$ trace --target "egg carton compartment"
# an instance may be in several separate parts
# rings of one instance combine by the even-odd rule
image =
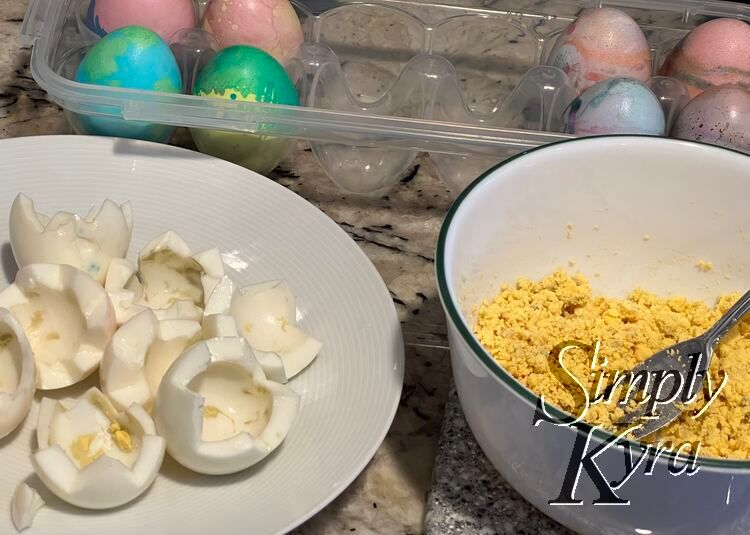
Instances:
[[[608,6],[624,10],[638,22],[648,40],[655,68],[660,66],[669,50],[692,28],[714,17],[732,17],[750,22],[750,7],[721,1],[679,0],[561,0],[551,3],[528,0],[464,0],[450,4],[395,0],[362,1],[306,0],[292,2],[304,30],[305,43],[285,66],[300,95],[300,107],[216,99],[190,95],[194,79],[219,46],[211,35],[199,29],[184,29],[169,40],[183,72],[184,95],[79,84],[71,79],[84,52],[100,38],[85,23],[90,0],[31,0],[22,32],[27,44],[34,44],[31,66],[36,81],[65,109],[75,129],[82,130],[80,120],[87,115],[161,125],[220,129],[230,132],[289,138],[288,149],[295,139],[308,141],[323,169],[344,190],[360,193],[373,193],[394,184],[421,151],[429,154],[447,185],[457,193],[486,169],[521,151],[573,136],[561,133],[563,112],[576,95],[563,71],[544,64],[558,36],[584,9]],[[656,91],[670,81],[656,78],[649,83]],[[200,14],[207,1],[196,0],[196,8]]]

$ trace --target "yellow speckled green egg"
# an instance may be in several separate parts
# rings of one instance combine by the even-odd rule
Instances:
[[[195,95],[239,101],[289,105],[299,105],[299,99],[293,83],[281,64],[270,55],[259,48],[243,45],[237,45],[222,50],[206,65],[197,78],[193,91]],[[267,173],[275,167],[293,145],[293,140],[260,135],[207,129],[192,128],[191,133],[200,151],[238,164],[260,173]]]
[[[154,32],[141,26],[129,26],[113,31],[100,40],[87,52],[76,71],[75,80],[82,83],[114,87],[172,93],[180,93],[182,89],[182,81],[178,64],[169,46]],[[167,142],[175,127],[90,115],[76,115],[71,118],[78,132],[89,134],[133,138],[154,141]]]

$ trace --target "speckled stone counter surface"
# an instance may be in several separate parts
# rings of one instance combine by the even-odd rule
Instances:
[[[425,530],[426,535],[462,534],[503,535],[520,534],[572,535],[571,531],[563,527],[534,508],[498,474],[478,445],[462,412],[456,392],[452,388],[445,407],[443,427],[436,457],[433,484],[428,500]]]

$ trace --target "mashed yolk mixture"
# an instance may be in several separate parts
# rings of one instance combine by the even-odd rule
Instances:
[[[572,275],[559,270],[538,282],[520,278],[515,284],[503,286],[495,297],[480,304],[475,311],[474,333],[493,358],[525,386],[537,394],[544,394],[545,400],[576,416],[581,415],[581,395],[576,399],[551,371],[548,359],[551,351],[562,342],[573,340],[592,345],[597,341],[601,343],[599,355],[607,358],[606,371],[612,374],[629,370],[661,349],[704,333],[739,297],[739,293],[720,296],[712,309],[701,301],[691,301],[684,297],[661,297],[637,288],[625,300],[593,295],[587,279],[580,274]],[[694,411],[686,411],[676,421],[657,433],[646,438],[645,442],[701,442],[699,455],[750,460],[750,315],[726,335],[716,349],[710,368],[713,389],[719,385],[724,374],[728,374],[727,383],[716,399],[698,419],[690,418]],[[593,392],[598,378],[591,368],[592,355],[582,350],[576,349],[565,353],[564,364],[589,391]],[[585,415],[585,421],[610,429],[624,415],[615,398],[611,403],[592,404]],[[706,401],[700,394],[690,408],[698,411]]]

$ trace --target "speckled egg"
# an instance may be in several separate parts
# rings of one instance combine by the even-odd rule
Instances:
[[[642,31],[636,22],[624,12],[613,8],[588,9],[566,29],[558,38],[549,56],[547,63],[566,72],[579,93],[604,80],[619,76],[625,76],[646,82],[652,75],[650,51],[648,43]]]
[[[168,45],[154,31],[138,26],[130,26],[113,31],[92,46],[80,63],[75,74],[75,81],[83,83],[114,87],[173,93],[181,92],[182,82],[178,64]],[[133,138],[165,142],[170,137],[175,127],[94,116],[80,115],[75,125],[79,131],[86,134]]]
[[[285,64],[303,41],[303,34],[299,19],[294,9],[288,0],[210,0],[203,17],[203,29],[213,34],[223,47],[241,44],[255,46],[269,53],[280,63]]]
[[[565,132],[583,136],[614,134],[634,134],[665,135],[665,120],[662,108],[656,96],[641,81],[630,78],[619,77],[602,82],[591,87],[574,100],[565,112],[564,121]]]
[[[681,41],[667,57],[660,71],[662,75],[677,78],[686,84],[691,97],[695,97],[709,87],[730,84],[735,84],[750,89],[750,24],[737,20],[724,18],[712,20],[695,28]]]
[[[86,26],[101,37],[119,28],[136,25],[145,27],[154,31],[167,41],[179,30],[193,27],[197,25],[195,6],[192,0],[90,0],[85,19]]]
[[[678,138],[704,142],[735,149],[750,152],[750,91],[734,84],[718,87],[710,88],[692,100],[682,111],[678,117],[672,130],[672,136]]]
[[[259,48],[242,45],[238,45],[221,50],[199,74],[193,90],[195,95],[238,101],[291,105],[299,105],[299,99],[294,84],[281,64],[270,55]],[[191,133],[200,151],[238,164],[263,174],[272,170],[294,145],[293,140],[260,135],[207,129],[193,128]]]

